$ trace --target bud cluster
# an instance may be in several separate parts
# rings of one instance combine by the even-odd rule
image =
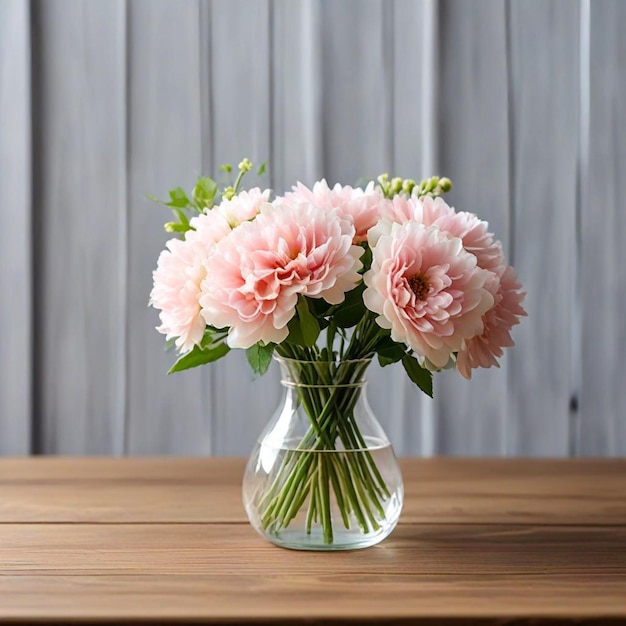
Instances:
[[[428,195],[435,197],[440,196],[448,192],[452,188],[452,184],[449,178],[435,176],[424,179],[418,184],[414,179],[404,179],[397,177],[390,179],[388,173],[384,173],[377,177],[378,185],[384,196],[390,199],[399,194],[404,194],[408,196],[413,194],[418,197],[422,197]]]

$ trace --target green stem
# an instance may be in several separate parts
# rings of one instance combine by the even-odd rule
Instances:
[[[306,534],[311,534],[313,525],[319,518],[324,542],[331,545],[334,538],[331,501],[331,488],[344,526],[349,530],[352,514],[364,534],[378,529],[385,514],[382,504],[389,496],[389,491],[371,455],[355,420],[354,409],[361,393],[361,380],[369,362],[362,361],[322,363],[317,348],[305,348],[281,344],[276,352],[291,360],[289,366],[299,381],[294,386],[298,403],[307,416],[310,426],[297,448],[287,452],[269,489],[259,505],[263,526],[276,534],[293,521],[308,499],[309,503],[305,523]],[[356,327],[345,355],[358,354],[364,350],[371,350],[378,338],[372,324],[376,322],[372,316],[365,316]],[[330,358],[337,328],[329,327],[326,348]],[[336,445],[339,441],[344,450],[338,451]],[[343,333],[340,353],[344,354]],[[307,362],[304,366],[297,365],[298,360]]]

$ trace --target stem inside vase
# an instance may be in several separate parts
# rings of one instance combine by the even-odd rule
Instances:
[[[283,373],[282,383],[292,397],[295,412],[304,413],[308,422],[305,434],[297,441],[292,440],[274,472],[269,486],[257,492],[255,505],[258,509],[261,527],[270,536],[279,537],[301,513],[305,512],[305,533],[310,536],[316,526],[320,526],[323,541],[327,546],[334,543],[338,525],[347,530],[353,530],[355,525],[363,535],[377,533],[386,522],[386,507],[393,494],[381,473],[374,457],[377,448],[389,446],[385,438],[371,446],[361,431],[356,406],[365,401],[364,394],[365,384],[363,376],[371,361],[366,359],[338,362],[302,361],[277,357]]]

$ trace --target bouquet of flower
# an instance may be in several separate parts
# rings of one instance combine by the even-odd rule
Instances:
[[[177,218],[165,228],[181,236],[168,241],[155,269],[151,304],[160,311],[161,325],[156,329],[174,342],[181,355],[169,371],[173,372],[219,360],[233,348],[245,349],[254,373],[263,374],[268,368],[273,354],[296,362],[326,363],[298,396],[312,423],[302,449],[358,448],[361,436],[351,419],[352,398],[348,389],[337,398],[321,397],[315,382],[341,384],[354,380],[363,361],[375,357],[383,367],[400,361],[411,380],[423,391],[432,396],[432,372],[454,367],[467,379],[475,368],[497,366],[504,348],[514,344],[509,332],[525,313],[521,305],[524,295],[513,268],[505,262],[501,244],[489,231],[488,224],[472,213],[456,211],[441,198],[451,187],[449,179],[434,177],[418,182],[382,175],[363,188],[328,184],[323,179],[309,188],[299,183],[292,190],[271,200],[270,190],[240,190],[242,178],[253,167],[248,159],[241,161],[235,183],[220,190],[213,178],[200,177],[190,197],[180,188],[171,191],[168,203]],[[282,529],[307,498],[293,487],[295,475],[308,480],[307,496],[320,514],[330,489],[344,502],[344,510],[362,513],[362,525],[373,526],[387,493],[373,463],[359,461],[354,467],[331,465],[322,469],[303,457],[287,459],[264,504],[264,525]],[[324,481],[312,478],[314,471],[325,476]],[[354,497],[349,483],[359,482]],[[336,367],[339,362],[354,363],[352,367]],[[323,531],[332,542],[332,527]]]

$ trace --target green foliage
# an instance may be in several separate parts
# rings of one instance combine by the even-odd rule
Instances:
[[[196,208],[201,211],[212,208],[214,205],[218,190],[218,187],[215,181],[209,177],[204,177],[200,176],[197,181],[192,194]]]
[[[275,347],[275,344],[264,345],[260,342],[246,349],[246,357],[255,374],[260,376],[265,374],[268,370]]]
[[[300,295],[296,307],[296,316],[293,317],[288,324],[289,334],[286,341],[292,344],[305,347],[310,347],[314,346],[321,331],[320,323],[316,316],[312,314],[309,308],[306,297]]]
[[[300,321],[296,314],[289,322],[287,326],[289,332],[287,337],[285,341],[290,344],[298,346],[305,346],[304,338],[302,332]]]
[[[363,274],[371,268],[372,258],[372,252],[370,246],[366,243],[361,244],[364,249],[364,251],[360,259],[363,266],[361,273]]]
[[[393,341],[389,335],[387,335],[381,339],[377,345],[376,350],[378,357],[379,364],[383,367],[397,362],[403,359],[403,358],[407,353],[407,349],[406,345]]]
[[[186,211],[191,211],[199,213],[204,213],[210,210],[223,199],[230,199],[237,193],[243,176],[252,169],[253,165],[249,159],[245,158],[238,165],[239,172],[234,185],[227,185],[220,191],[218,184],[215,180],[207,176],[199,176],[194,187],[190,198],[182,187],[176,187],[168,192],[169,200],[160,200],[152,196],[147,196],[150,200],[171,208],[176,219],[165,224],[166,232],[183,234],[192,228]],[[231,173],[233,169],[232,165],[226,164],[219,167],[220,171]],[[264,161],[258,169],[257,175],[261,176],[265,171],[267,165]]]
[[[422,391],[432,398],[433,396],[432,372],[422,367],[419,363],[416,358],[408,354],[407,354],[402,357],[402,364],[409,377]]]
[[[317,319],[309,310],[306,297],[300,296],[296,308],[300,324],[305,346],[310,347],[314,345],[320,333],[320,327]]]
[[[218,360],[227,354],[230,350],[229,346],[224,342],[220,342],[210,347],[204,348],[196,346],[189,352],[181,356],[168,371],[168,374],[182,371]]]
[[[187,196],[186,192],[180,187],[174,189],[169,191],[170,201],[164,204],[167,206],[175,208],[187,208],[191,206],[191,202]]]
[[[320,320],[326,316],[331,308],[331,305],[322,298],[310,298],[308,301],[308,306],[310,311]]]
[[[338,328],[349,328],[355,326],[367,313],[367,309],[363,301],[363,293],[365,289],[365,285],[361,282],[356,288],[346,294],[345,301],[332,307],[333,320]]]

